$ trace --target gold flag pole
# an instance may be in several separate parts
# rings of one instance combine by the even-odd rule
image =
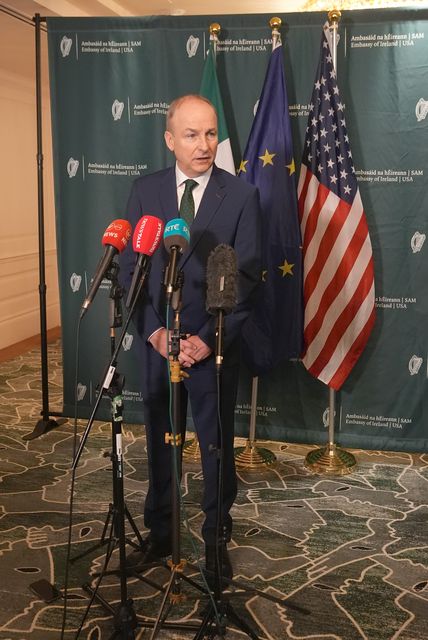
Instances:
[[[356,458],[349,452],[336,446],[334,442],[335,404],[335,391],[329,387],[329,429],[328,433],[329,441],[327,446],[312,451],[307,454],[305,461],[305,466],[315,473],[337,475],[345,475],[353,471],[356,464]],[[337,74],[337,37],[338,23],[342,14],[338,9],[333,9],[328,14],[328,19],[332,33],[332,49],[333,64]]]
[[[251,406],[249,436],[246,443],[245,447],[239,447],[235,448],[235,463],[237,468],[254,470],[273,465],[276,461],[276,457],[274,453],[268,449],[257,447],[255,434],[256,426],[257,403],[258,385],[258,377],[253,377],[252,382],[252,387]],[[281,17],[272,17],[269,22],[272,32],[272,50],[275,49],[280,38],[280,33],[279,29],[282,23]]]
[[[199,462],[201,459],[200,448],[198,439],[196,431],[194,437],[184,443],[183,448],[183,458],[195,462]],[[209,27],[210,36],[210,40],[213,44],[213,48],[214,56],[216,56],[217,50],[218,36],[221,30],[221,27],[219,23],[211,23]]]

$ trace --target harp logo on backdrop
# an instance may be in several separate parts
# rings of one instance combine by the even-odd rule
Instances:
[[[423,358],[413,355],[409,361],[408,368],[411,376],[417,375],[423,362]]]
[[[60,50],[63,57],[63,58],[67,57],[70,53],[72,45],[72,39],[67,37],[68,36],[63,36],[63,37],[60,43]]]
[[[72,290],[73,294],[79,291],[81,284],[82,280],[82,276],[79,275],[75,273],[73,273],[70,278],[70,286]]]
[[[417,121],[419,122],[425,119],[428,113],[428,100],[425,100],[422,98],[417,102],[415,110]]]
[[[190,58],[195,56],[197,52],[200,40],[199,38],[192,35],[187,39],[186,49],[188,57]]]
[[[79,382],[77,386],[77,401],[82,401],[84,398],[86,394],[87,388],[86,386]]]
[[[123,113],[124,107],[124,103],[119,101],[115,99],[112,105],[112,114],[114,121],[117,121],[121,119]]]
[[[79,161],[74,159],[71,156],[67,163],[67,171],[70,179],[76,176],[79,166]]]
[[[329,427],[330,414],[330,410],[329,407],[327,407],[324,412],[322,418],[324,427],[327,428]],[[334,413],[334,418],[336,415],[336,410]]]
[[[426,234],[422,234],[418,231],[412,236],[411,241],[411,248],[414,254],[415,253],[420,252],[423,246],[426,239]]]
[[[129,351],[131,348],[133,341],[133,335],[126,333],[123,340],[123,347],[124,351]]]

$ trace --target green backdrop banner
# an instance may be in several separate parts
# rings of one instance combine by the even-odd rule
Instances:
[[[180,94],[198,92],[208,43],[208,27],[214,20],[222,25],[218,50],[218,74],[237,167],[246,143],[271,50],[270,15],[252,15],[130,18],[126,19],[48,19],[48,34],[52,107],[56,209],[64,362],[64,415],[74,415],[75,344],[79,311],[102,251],[101,238],[110,221],[123,216],[132,180],[174,162],[163,144],[165,115],[170,102]],[[337,397],[336,432],[338,443],[351,447],[421,451],[427,449],[427,356],[428,314],[426,240],[428,194],[428,10],[379,10],[345,12],[339,25],[338,77],[356,169],[371,235],[375,261],[377,322],[367,348]],[[287,362],[259,380],[256,437],[310,443],[326,443],[328,419],[328,389],[310,376],[299,362]],[[285,69],[297,171],[299,167],[325,12],[281,15]],[[89,417],[104,370],[110,358],[110,284],[106,279],[82,322],[79,341],[78,404],[80,417]],[[138,337],[131,323],[117,365],[124,378],[125,422],[144,422],[136,356]],[[251,395],[251,377],[243,370],[236,413],[238,434],[248,435]],[[103,399],[97,417],[109,420],[109,400]]]

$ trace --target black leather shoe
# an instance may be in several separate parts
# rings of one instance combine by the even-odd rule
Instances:
[[[211,545],[205,544],[205,557],[206,577],[209,587],[214,589],[215,579],[215,572],[217,561],[217,550],[216,545]],[[233,578],[233,570],[229,554],[225,543],[224,542],[218,552],[221,554],[221,576],[230,580]],[[224,588],[228,585],[228,581],[222,581],[222,587]]]
[[[171,554],[171,541],[170,537],[158,538],[153,537],[149,534],[143,541],[143,546],[140,550],[136,550],[127,556],[126,561],[126,569],[135,570],[143,566],[161,561],[162,559]]]

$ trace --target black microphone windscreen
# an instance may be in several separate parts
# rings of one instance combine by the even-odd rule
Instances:
[[[226,314],[231,312],[235,307],[237,303],[237,261],[235,251],[231,246],[224,244],[220,244],[210,253],[207,263],[207,289],[206,308],[209,313],[215,314],[217,310],[222,310]]]

